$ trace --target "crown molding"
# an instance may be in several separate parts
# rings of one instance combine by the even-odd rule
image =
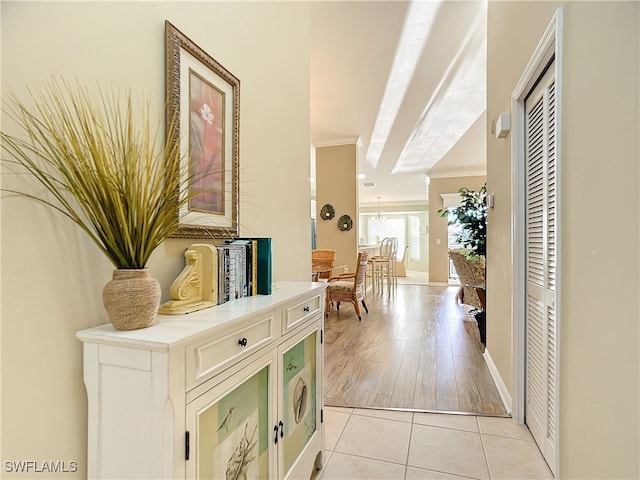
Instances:
[[[326,147],[330,146],[351,145],[357,145],[358,147],[362,147],[363,143],[360,136],[347,136],[345,137],[339,137],[337,138],[318,141],[312,141],[311,145],[315,147]]]
[[[479,176],[486,176],[486,167],[481,169],[466,169],[454,170],[456,169],[449,170],[445,170],[432,173],[433,172],[427,172],[426,175],[430,178],[445,178],[456,177]]]
[[[377,203],[365,202],[359,203],[359,208],[364,209],[363,213],[376,213],[378,209],[386,209],[383,213],[395,213],[393,209],[395,208],[410,207],[415,207],[419,209],[419,207],[428,207],[428,199],[423,199],[410,200],[402,201],[398,201],[386,202],[380,205],[379,207]]]

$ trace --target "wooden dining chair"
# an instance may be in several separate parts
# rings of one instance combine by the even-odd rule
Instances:
[[[325,313],[328,318],[332,306],[335,302],[338,312],[340,307],[340,302],[351,302],[360,321],[362,319],[359,304],[360,302],[368,314],[368,308],[365,302],[365,291],[364,284],[368,261],[368,252],[359,252],[356,271],[352,273],[345,273],[328,278],[328,285],[326,291],[326,297]]]
[[[396,261],[398,242],[397,237],[386,237],[381,241],[379,255],[373,256],[369,261],[374,293],[377,287],[382,292],[385,287],[385,282],[389,295],[391,292],[391,288],[397,286],[396,267]]]
[[[335,265],[336,250],[330,249],[314,249],[311,256],[312,260],[312,266],[327,267],[327,271],[323,271],[318,274],[318,279],[328,279],[331,275],[331,270]]]
[[[395,263],[396,271],[396,277],[406,277],[406,267],[407,253],[410,247],[409,245],[405,245],[403,251],[402,256],[397,258]]]

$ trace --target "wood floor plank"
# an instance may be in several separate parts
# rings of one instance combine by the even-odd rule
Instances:
[[[435,411],[460,411],[479,414],[504,415],[505,412],[483,356],[475,319],[460,305],[455,302],[456,288],[421,285],[399,285],[392,295],[377,293],[367,295],[368,314],[363,312],[363,320],[359,321],[348,304],[338,312],[334,308],[325,322],[325,404],[335,406],[390,408],[406,408]]]
[[[476,381],[477,375],[477,369],[474,364],[472,355],[453,355],[454,362],[454,366],[456,373],[456,379],[458,394],[458,398],[460,411],[483,411],[483,404],[479,389]]]
[[[418,409],[433,410],[437,410],[437,400],[436,396],[437,386],[437,380],[435,372],[435,369],[431,370],[420,370],[417,372],[416,385],[412,404],[412,408]]]
[[[372,392],[366,405],[363,406],[373,408],[391,408],[391,395],[382,393]]]
[[[405,350],[405,354],[400,365],[390,402],[390,404],[401,408],[413,408],[414,400],[414,395],[417,381],[418,367],[418,361],[419,355],[417,355],[411,350]]]
[[[437,349],[436,364],[436,404],[437,410],[448,411],[461,411],[459,403],[455,370],[452,352],[446,347],[439,346]]]
[[[346,405],[367,405],[369,398],[372,394],[373,388],[377,380],[381,367],[380,362],[375,362],[367,361],[362,364],[358,374],[358,380],[356,384],[354,384],[346,398]]]
[[[436,370],[437,354],[435,347],[435,338],[431,337],[424,340],[419,358],[419,367],[417,376],[413,402],[413,408],[432,410],[437,408],[436,396],[437,386],[437,374]]]
[[[406,341],[402,340],[397,340],[391,343],[392,347],[387,356],[383,361],[379,376],[375,385],[373,391],[377,393],[382,393],[392,395],[399,372],[404,354],[404,349],[406,345]]]

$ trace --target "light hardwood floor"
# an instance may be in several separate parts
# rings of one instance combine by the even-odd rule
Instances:
[[[421,285],[399,285],[392,295],[367,293],[366,302],[370,313],[362,313],[362,322],[358,321],[351,304],[342,303],[339,313],[334,307],[325,322],[325,404],[331,406],[412,409],[427,411],[462,412],[486,415],[502,415],[506,414],[483,357],[475,319],[467,313],[465,307],[455,303],[456,287],[444,287]]]

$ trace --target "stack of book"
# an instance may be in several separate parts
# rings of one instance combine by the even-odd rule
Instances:
[[[218,278],[217,305],[236,299],[259,294],[271,294],[272,274],[271,247],[271,238],[241,238],[216,246],[218,258]]]

